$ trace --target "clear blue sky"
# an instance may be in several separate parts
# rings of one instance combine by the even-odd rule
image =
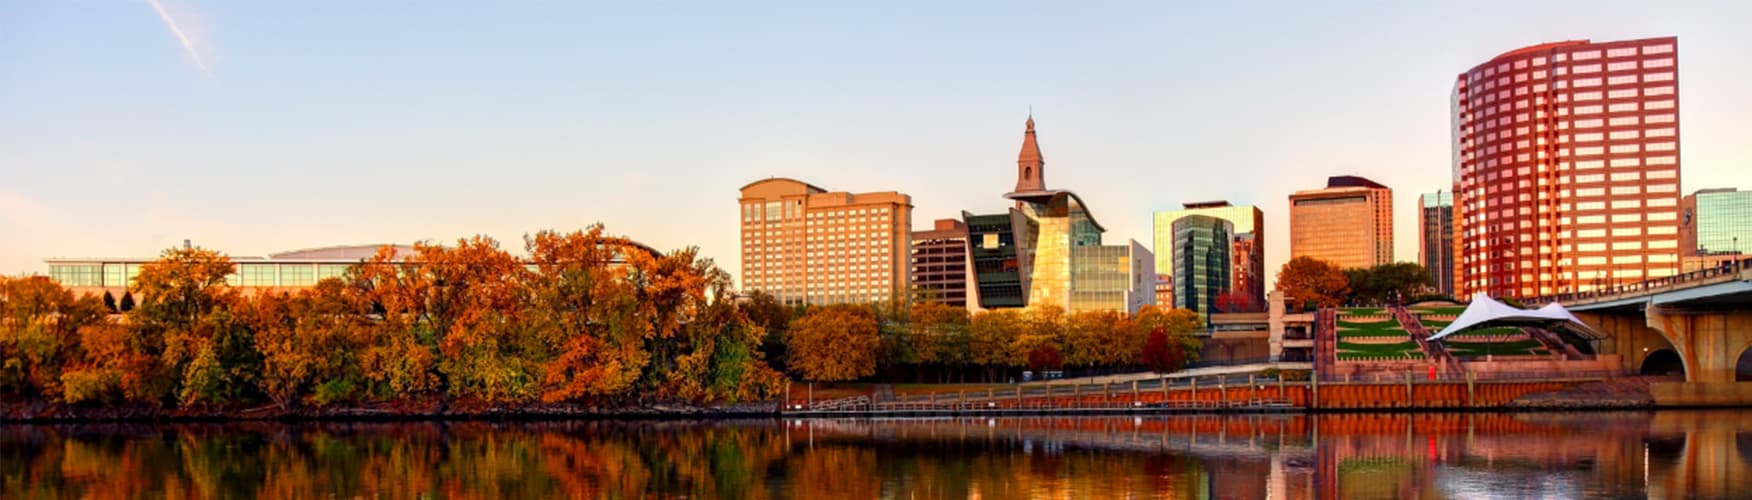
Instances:
[[[1077,190],[1109,229],[1109,242],[1150,241],[1150,212],[1217,198],[1262,206],[1267,216],[1268,265],[1275,269],[1287,256],[1286,195],[1337,174],[1362,174],[1395,188],[1397,257],[1415,261],[1415,196],[1449,186],[1449,95],[1454,75],[1504,51],[1546,41],[1679,35],[1683,188],[1752,187],[1752,4],[1744,2],[1293,2],[1275,3],[1191,2],[870,2],[859,6],[787,5],[524,2],[245,2],[158,0],[187,46],[150,1],[0,1],[0,274],[43,273],[45,257],[148,256],[184,240],[244,256],[307,247],[489,235],[520,252],[522,235],[543,228],[576,229],[595,222],[663,249],[692,245],[737,272],[736,187],[765,176],[792,176],[835,190],[908,192],[916,204],[914,223],[1004,207],[1027,108],[1034,107],[1051,187]]]

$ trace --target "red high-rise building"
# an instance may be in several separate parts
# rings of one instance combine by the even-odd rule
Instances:
[[[1568,41],[1537,45],[1505,53],[1458,76],[1452,97],[1456,286],[1461,297],[1480,291],[1493,296],[1524,297],[1581,291],[1672,275],[1678,270],[1679,145],[1677,39],[1669,37],[1612,42]]]

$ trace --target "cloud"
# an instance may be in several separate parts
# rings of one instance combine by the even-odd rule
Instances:
[[[177,39],[188,56],[208,78],[213,78],[213,74],[192,40],[163,6],[159,0],[147,0],[148,4],[153,8],[169,30]]]

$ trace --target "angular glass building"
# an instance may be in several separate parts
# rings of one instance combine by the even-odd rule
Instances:
[[[1175,276],[1175,307],[1193,310],[1203,316],[1217,311],[1217,297],[1230,290],[1230,239],[1235,226],[1226,219],[1205,215],[1188,215],[1178,219],[1173,223],[1174,245],[1173,263]]]
[[[1003,214],[962,214],[969,230],[970,253],[975,269],[969,304],[985,308],[1055,305],[1070,310],[1118,310],[1129,313],[1144,305],[1154,304],[1155,259],[1148,249],[1132,240],[1126,245],[1102,245],[1104,230],[1078,195],[1071,191],[1046,189],[1044,180],[1045,164],[1038,146],[1032,116],[1027,121],[1023,146],[1018,158],[1016,189],[1003,196],[1014,201],[1016,207]]]
[[[1192,215],[1203,215],[1216,217],[1229,221],[1233,226],[1230,259],[1230,284],[1225,288],[1243,293],[1255,308],[1265,305],[1264,222],[1263,213],[1256,205],[1235,206],[1226,201],[1185,203],[1182,210],[1160,211],[1154,213],[1154,252],[1157,257],[1156,269],[1171,276],[1177,272],[1173,262],[1176,234],[1172,227],[1180,218]]]

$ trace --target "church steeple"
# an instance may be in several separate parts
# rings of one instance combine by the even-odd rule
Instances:
[[[1014,192],[1022,192],[1041,191],[1045,190],[1044,175],[1044,159],[1041,153],[1037,141],[1031,112],[1027,120],[1024,141],[1018,159],[1017,182]]]

